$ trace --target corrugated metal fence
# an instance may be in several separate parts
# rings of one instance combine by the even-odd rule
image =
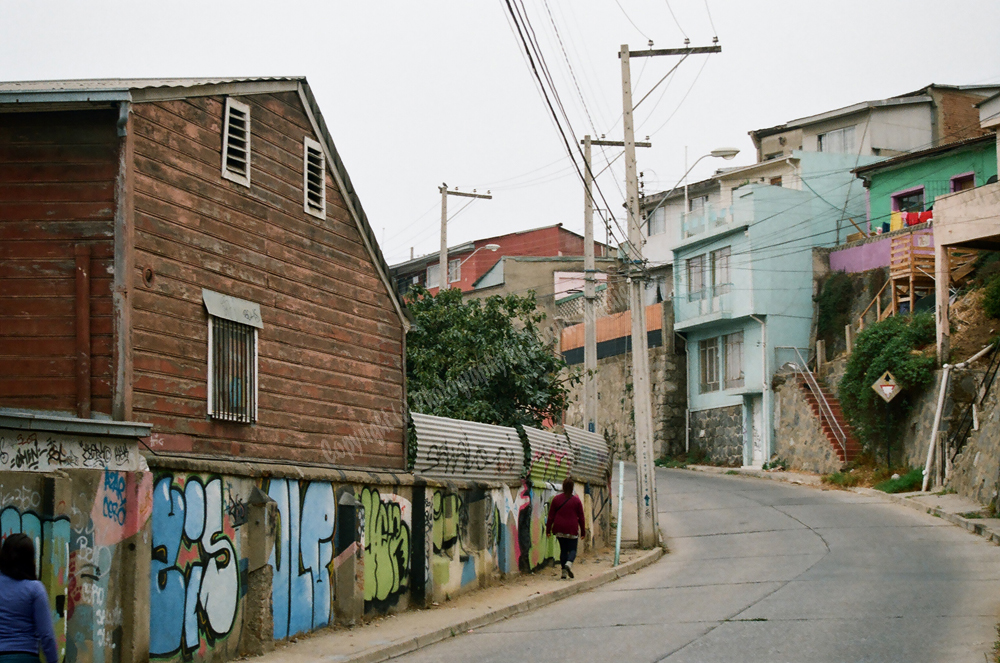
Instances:
[[[526,449],[516,429],[411,412],[416,434],[416,458],[413,471],[420,476],[434,479],[467,480],[510,483],[526,477],[537,483],[559,483],[568,475],[582,482],[601,485],[607,484],[610,470],[610,454],[603,436],[567,426],[564,433],[525,427]]]

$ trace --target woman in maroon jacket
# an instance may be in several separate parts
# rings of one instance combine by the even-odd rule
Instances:
[[[561,579],[573,578],[572,565],[577,553],[578,540],[586,534],[583,506],[579,498],[573,494],[574,481],[567,477],[562,484],[562,493],[554,497],[550,503],[546,525],[546,533],[550,536],[554,533],[560,543],[560,564],[562,568]]]

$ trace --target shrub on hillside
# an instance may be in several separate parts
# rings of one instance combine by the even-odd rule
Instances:
[[[919,392],[932,382],[935,360],[932,353],[917,352],[935,341],[935,328],[933,314],[925,313],[910,317],[900,316],[892,317],[868,327],[858,335],[838,391],[843,410],[863,446],[879,458],[883,458],[886,447],[892,443],[894,431],[900,428]],[[887,405],[871,387],[886,370],[891,372],[903,391]]]
[[[1000,318],[1000,275],[998,275],[985,287],[982,300],[982,307],[986,316],[992,318]]]

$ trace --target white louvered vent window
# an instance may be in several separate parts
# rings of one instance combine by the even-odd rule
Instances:
[[[230,97],[226,99],[223,140],[222,159],[222,177],[246,186],[250,187],[250,109],[248,105]]]
[[[304,140],[304,208],[307,213],[325,219],[325,156],[319,143],[307,136]]]

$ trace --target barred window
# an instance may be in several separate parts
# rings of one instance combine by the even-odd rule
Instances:
[[[203,289],[203,299],[209,314],[208,325],[208,414],[210,418],[241,423],[254,423],[257,418],[258,356],[258,329],[262,327],[259,305]]]

